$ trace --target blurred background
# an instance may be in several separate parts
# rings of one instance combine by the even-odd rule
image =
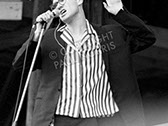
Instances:
[[[133,55],[133,63],[136,73],[143,101],[147,126],[168,126],[168,85],[168,19],[168,0],[122,0],[125,6],[131,13],[135,14],[143,20],[154,32],[156,36],[157,40],[155,44],[151,47],[143,51],[137,53]],[[10,126],[13,117],[14,109],[18,92],[20,83],[20,72],[14,72],[12,69],[12,62],[15,55],[17,51],[26,40],[29,36],[32,24],[37,16],[48,9],[50,4],[51,4],[51,0],[0,0],[0,126]],[[85,0],[84,5],[86,15],[90,22],[100,24],[106,24],[110,23],[110,17],[107,12],[103,9],[102,2],[104,0]],[[25,99],[24,103],[19,120],[19,126],[25,126],[26,110],[26,105],[27,99]],[[58,22],[56,20],[55,24]]]

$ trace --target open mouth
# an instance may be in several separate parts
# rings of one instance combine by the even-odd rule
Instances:
[[[65,8],[64,10],[63,8],[60,12],[61,16],[63,16],[66,12]]]

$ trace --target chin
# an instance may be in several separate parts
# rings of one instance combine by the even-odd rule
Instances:
[[[72,21],[68,18],[62,17],[64,18],[60,18],[62,21],[63,22],[66,24],[68,24]]]
[[[75,15],[71,15],[67,13],[63,16],[60,16],[60,18],[64,23],[69,24],[74,20],[75,20],[74,16],[75,18]]]

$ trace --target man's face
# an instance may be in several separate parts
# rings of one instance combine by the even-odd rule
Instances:
[[[61,20],[65,23],[68,23],[73,20],[75,16],[78,12],[78,5],[76,0],[53,0],[53,6],[55,3],[56,7],[55,9],[58,9],[59,13],[59,16]]]

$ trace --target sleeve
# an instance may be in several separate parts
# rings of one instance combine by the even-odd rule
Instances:
[[[22,46],[18,51],[13,61],[12,66],[14,70],[21,70],[23,69],[24,61],[25,63],[25,68],[26,70],[30,68],[31,64],[34,54],[37,44],[37,42],[34,42],[28,39]],[[41,57],[40,55],[41,49],[39,49],[36,59],[35,64],[33,70],[38,69],[42,68],[41,67]],[[25,60],[26,58],[26,62]]]
[[[134,15],[129,12],[124,8],[124,10],[121,9],[118,13],[117,15],[113,16],[113,19],[117,21],[119,23],[125,28],[128,33],[128,38],[130,46],[131,53],[134,53],[142,50],[147,48],[153,44],[156,40],[155,36],[152,30],[146,25],[145,24],[141,19]]]

